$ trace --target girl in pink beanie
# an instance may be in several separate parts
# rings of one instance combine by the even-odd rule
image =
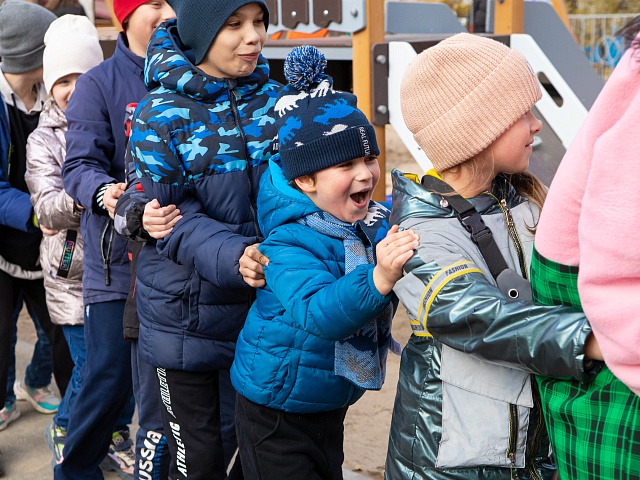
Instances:
[[[640,36],[640,17],[636,17],[618,35],[632,42],[595,102],[577,136],[566,153],[554,178],[537,232],[531,270],[535,299],[543,304],[567,304],[585,312],[597,337],[606,365],[591,384],[570,381],[539,377],[540,391],[561,478],[612,480],[640,478],[640,320],[640,245],[636,232],[640,219],[640,211],[635,204],[640,183],[640,137],[634,133],[640,113]]]
[[[599,354],[584,314],[566,306],[538,306],[532,303],[528,271],[535,228],[546,189],[527,169],[534,139],[542,125],[530,110],[543,94],[531,67],[522,55],[495,40],[468,34],[457,34],[422,52],[407,68],[401,86],[402,113],[406,124],[435,167],[420,180],[416,176],[393,171],[393,207],[390,223],[416,232],[421,240],[415,256],[404,265],[405,275],[393,289],[407,310],[413,334],[403,352],[396,399],[391,426],[385,479],[466,480],[551,479],[554,473],[538,394],[532,373],[589,381],[593,376]]]

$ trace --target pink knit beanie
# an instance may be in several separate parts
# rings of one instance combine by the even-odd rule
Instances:
[[[404,120],[419,146],[423,149],[436,170],[442,171],[462,163],[483,151],[533,106],[542,97],[539,83],[530,65],[521,54],[499,42],[472,34],[461,33],[444,40],[419,54],[411,63],[404,74],[401,85],[401,106]]]

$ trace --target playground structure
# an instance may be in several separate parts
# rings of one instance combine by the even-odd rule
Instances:
[[[378,0],[313,1],[310,9],[307,0],[270,0],[279,15],[272,15],[270,30],[292,29],[309,32],[322,28],[352,34],[345,36],[303,40],[320,48],[334,68],[329,72],[335,79],[337,88],[346,89],[351,87],[359,99],[359,106],[374,124],[381,149],[384,153],[384,125],[391,124],[423,171],[430,169],[431,164],[404,124],[400,110],[400,82],[404,71],[410,62],[419,52],[464,29],[446,4],[425,2],[386,2]],[[536,105],[535,113],[545,125],[535,144],[529,168],[546,183],[550,183],[559,163],[603,85],[568,28],[569,21],[563,1],[548,3],[519,0],[495,0],[492,37],[521,52],[528,60],[542,85],[543,97]],[[268,42],[263,52],[273,65],[273,72],[281,72],[280,63],[290,49],[302,40]],[[376,193],[376,198],[383,199],[385,188],[383,184]],[[380,161],[383,168],[385,160],[381,155]],[[342,18],[342,24],[335,23]]]
[[[419,52],[434,45],[444,38],[465,30],[446,4],[425,2],[397,2],[381,0],[266,0],[270,10],[269,35],[281,31],[294,31],[305,35],[323,28],[340,34],[317,38],[303,38],[267,41],[262,53],[269,59],[273,78],[284,82],[282,64],[288,52],[296,45],[307,43],[317,46],[330,62],[327,71],[334,79],[336,89],[351,90],[358,96],[358,105],[373,123],[381,151],[380,159],[381,170],[385,170],[385,125],[390,124],[398,134],[423,172],[431,168],[431,164],[404,124],[400,110],[400,82],[406,67]],[[601,80],[576,42],[562,0],[554,0],[553,4],[520,0],[491,0],[492,4],[494,33],[489,36],[521,52],[528,60],[542,85],[543,96],[534,109],[544,128],[536,140],[529,169],[549,185],[559,163],[603,85]],[[385,185],[379,185],[374,196],[377,200],[385,200]],[[110,46],[104,45],[107,55]]]

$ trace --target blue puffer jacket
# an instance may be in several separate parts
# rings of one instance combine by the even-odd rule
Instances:
[[[239,274],[238,261],[246,247],[261,240],[256,215],[256,200],[259,180],[271,155],[271,144],[275,134],[273,110],[281,85],[269,79],[269,67],[262,56],[252,75],[234,80],[212,78],[192,65],[190,52],[181,44],[174,20],[161,25],[153,35],[147,51],[146,82],[150,92],[138,105],[132,127],[131,142],[133,158],[145,192],[151,198],[157,198],[161,205],[176,204],[183,216],[168,236],[155,245],[147,244],[139,256],[137,275],[137,301],[140,320],[139,349],[152,365],[173,369],[200,371],[230,368],[236,339],[248,312],[254,294]]]
[[[359,265],[345,277],[345,251],[342,239],[329,237],[295,221],[319,210],[309,198],[289,185],[277,163],[272,161],[262,180],[258,201],[260,223],[263,233],[268,236],[259,249],[271,260],[265,270],[267,286],[257,291],[257,297],[238,340],[235,359],[231,372],[232,383],[239,393],[254,402],[271,408],[298,413],[317,413],[351,405],[362,396],[364,390],[334,373],[335,341],[347,338],[377,316],[389,303],[393,294],[382,296],[373,285],[373,264]]]

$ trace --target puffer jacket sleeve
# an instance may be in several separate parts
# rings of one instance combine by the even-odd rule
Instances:
[[[33,208],[30,201],[29,194],[11,186],[7,177],[9,161],[10,139],[10,129],[5,103],[0,98],[0,211],[0,225],[8,226],[21,231],[35,231],[36,228],[33,222]]]
[[[393,294],[383,296],[377,290],[373,281],[373,265],[360,265],[349,273],[338,278],[328,268],[327,264],[310,250],[313,246],[313,239],[292,231],[286,225],[273,230],[258,249],[270,259],[265,271],[266,282],[286,311],[290,313],[296,323],[302,329],[322,338],[333,341],[342,340],[354,333],[378,315],[391,301]]]
[[[429,333],[444,344],[459,351],[478,356],[490,362],[516,368],[536,374],[563,378],[572,377],[581,381],[589,381],[595,373],[585,365],[584,346],[591,329],[584,314],[565,306],[540,306],[528,301],[507,299],[496,286],[485,277],[481,270],[454,245],[443,237],[431,238],[421,235],[421,243],[417,254],[405,264],[406,276],[396,284],[395,292],[407,309],[412,321],[425,326]]]
[[[154,239],[144,230],[142,220],[144,213],[144,209],[149,200],[142,187],[140,180],[137,176],[135,170],[135,165],[131,161],[128,165],[127,176],[127,187],[125,191],[118,199],[115,210],[114,221],[114,226],[118,234],[122,237],[130,241],[143,242],[149,241]],[[130,149],[127,153],[129,156]]]
[[[233,232],[223,223],[207,215],[202,203],[198,197],[198,193],[188,178],[181,164],[179,153],[151,128],[146,125],[141,119],[137,118],[133,125],[131,147],[136,168],[144,190],[149,198],[156,198],[162,206],[174,204],[179,208],[182,217],[167,236],[157,242],[158,253],[179,264],[193,268],[204,279],[221,288],[248,288],[239,271],[239,260],[247,246],[257,243],[260,239],[256,237],[247,237]],[[179,179],[170,183],[164,182],[160,165],[169,166],[173,173],[178,172]],[[145,141],[137,141],[141,137]]]
[[[63,189],[61,162],[56,159],[56,145],[54,139],[37,129],[30,136],[27,143],[27,171],[25,175],[25,180],[31,193],[31,201],[40,224],[52,230],[75,229],[80,227],[80,212],[74,208],[74,203],[70,196]],[[57,154],[64,155],[64,150],[60,145]]]

